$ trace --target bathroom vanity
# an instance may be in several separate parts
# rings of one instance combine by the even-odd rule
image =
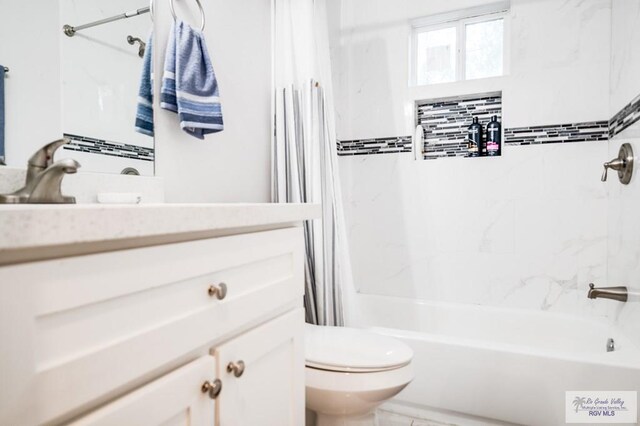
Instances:
[[[304,244],[302,221],[320,216],[319,205],[262,204],[258,205],[0,206],[0,334],[2,341],[0,404],[0,424],[149,425],[304,425],[304,378],[303,321]]]

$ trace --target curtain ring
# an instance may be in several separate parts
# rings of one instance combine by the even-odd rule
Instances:
[[[195,0],[198,6],[200,12],[201,18],[201,24],[200,31],[203,32],[205,27],[205,13],[202,5],[200,0]],[[174,4],[174,0],[169,0],[169,1],[171,12],[175,20],[177,20],[178,19],[175,11]]]

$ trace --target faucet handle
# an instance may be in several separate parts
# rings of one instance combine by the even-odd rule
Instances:
[[[626,184],[630,182],[633,173],[634,159],[633,149],[629,143],[625,143],[620,148],[617,158],[603,164],[604,170],[600,181],[605,182],[607,179],[609,169],[612,169],[618,172],[618,176],[621,183]]]
[[[34,167],[44,169],[53,164],[53,159],[55,151],[60,147],[71,142],[70,138],[62,138],[49,143],[44,146],[37,151],[32,155],[28,161],[28,165]]]

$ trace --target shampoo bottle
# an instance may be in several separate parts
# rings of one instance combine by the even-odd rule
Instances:
[[[468,129],[468,157],[477,157],[483,155],[482,132],[482,125],[478,121],[478,117],[474,117],[473,122]]]
[[[486,142],[488,156],[501,156],[501,124],[497,121],[497,116],[493,116],[491,120],[487,126],[487,144]]]

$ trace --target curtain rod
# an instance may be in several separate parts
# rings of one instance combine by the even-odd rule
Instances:
[[[117,15],[100,20],[85,24],[77,26],[72,26],[67,24],[63,26],[63,33],[69,37],[73,37],[77,31],[80,31],[92,27],[120,20],[129,18],[150,12],[151,8],[148,6],[143,8],[137,9],[133,11],[127,12]]]

